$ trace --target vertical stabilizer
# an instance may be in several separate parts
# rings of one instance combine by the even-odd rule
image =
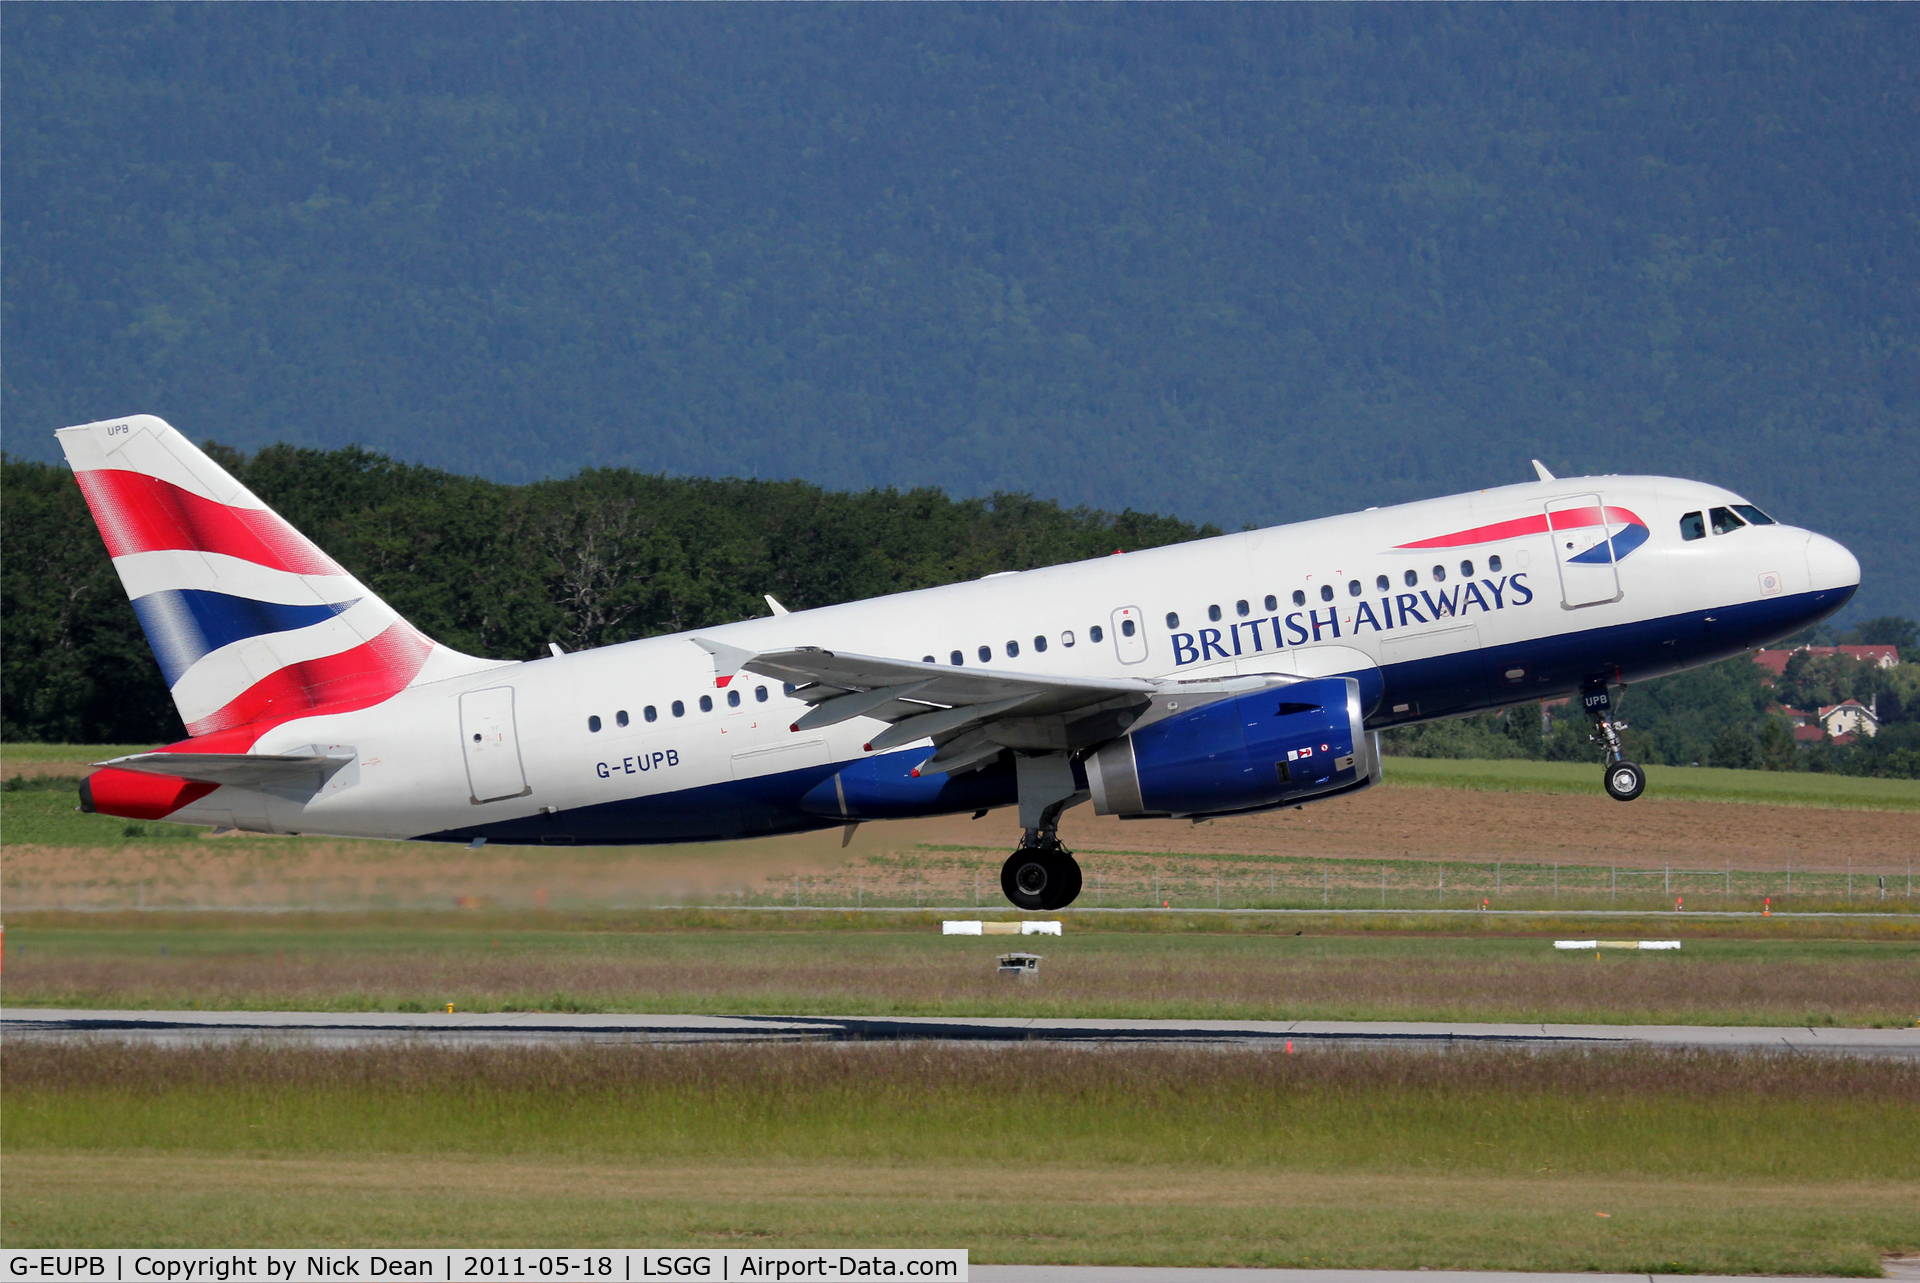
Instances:
[[[498,666],[451,650],[428,639],[164,421],[152,415],[139,415],[62,429],[57,435],[191,736],[251,726],[259,730],[309,713],[346,711],[378,704],[409,685]]]

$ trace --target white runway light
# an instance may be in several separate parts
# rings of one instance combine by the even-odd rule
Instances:
[[[1556,940],[1553,947],[1559,950],[1586,950],[1609,949],[1644,950],[1681,950],[1682,942],[1677,940],[1608,941],[1591,940]]]
[[[942,924],[942,935],[980,936],[985,935],[1043,935],[1062,936],[1064,924],[1058,920],[1031,920],[1012,922],[1005,922],[970,920],[943,920]]]

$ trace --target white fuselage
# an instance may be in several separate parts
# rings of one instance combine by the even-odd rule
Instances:
[[[1380,727],[1568,693],[1598,676],[1628,682],[1710,661],[1796,630],[1839,607],[1858,581],[1858,565],[1839,544],[1797,527],[1760,524],[1684,541],[1681,516],[1743,500],[1711,485],[1659,477],[1603,477],[1527,483],[708,628],[699,635],[756,653],[800,646],[1044,675],[1178,678],[1273,672],[1319,676],[1378,668],[1385,690],[1368,723]],[[713,658],[683,633],[517,664],[410,688],[369,709],[284,722],[257,741],[254,753],[291,753],[311,744],[352,749],[355,762],[307,802],[224,786],[169,818],[266,830],[383,838],[452,837],[506,821],[688,794],[688,807],[731,805],[725,785],[860,760],[881,723],[862,718],[808,733],[789,729],[808,705],[748,672],[719,688]],[[1556,530],[1525,531],[1441,548],[1403,545],[1527,520],[1587,494],[1639,516],[1645,543],[1599,567],[1568,562],[1578,550]],[[510,686],[510,728],[526,785],[522,795],[475,803],[462,720],[463,694]],[[642,805],[626,842],[685,838],[685,825],[650,839]]]

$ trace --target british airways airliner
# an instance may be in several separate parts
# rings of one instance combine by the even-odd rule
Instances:
[[[1556,478],[1536,462],[1537,481],[799,612],[768,599],[772,616],[521,663],[467,656],[428,639],[160,418],[142,415],[67,428],[57,434],[184,721],[188,739],[102,764],[80,786],[85,811],[266,832],[483,844],[636,844],[731,839],[1017,805],[1024,838],[1001,872],[1004,893],[1020,909],[1062,909],[1079,894],[1080,869],[1056,833],[1063,810],[1082,802],[1121,818],[1237,815],[1346,795],[1379,780],[1378,730],[1531,700],[1579,695],[1604,759],[1603,788],[1624,802],[1643,792],[1645,773],[1624,757],[1612,706],[1618,687],[1729,657],[1800,630],[1838,610],[1858,588],[1858,561],[1834,539],[1779,523],[1739,496],[1705,483],[1651,476]]]

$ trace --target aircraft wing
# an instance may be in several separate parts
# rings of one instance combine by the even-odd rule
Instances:
[[[1083,678],[942,665],[805,647],[757,653],[698,638],[722,673],[745,671],[791,684],[794,696],[814,706],[793,724],[796,731],[813,730],[863,716],[890,724],[868,742],[876,753],[931,738],[937,749],[919,770],[959,773],[988,764],[1008,748],[1032,752],[1074,751],[1109,741],[1150,715],[1198,705],[1266,683],[1261,678],[1184,682],[1129,678]]]
[[[91,765],[183,778],[200,782],[249,788],[318,786],[332,773],[352,760],[350,756],[332,756],[315,754],[277,755],[149,752],[98,762]]]

